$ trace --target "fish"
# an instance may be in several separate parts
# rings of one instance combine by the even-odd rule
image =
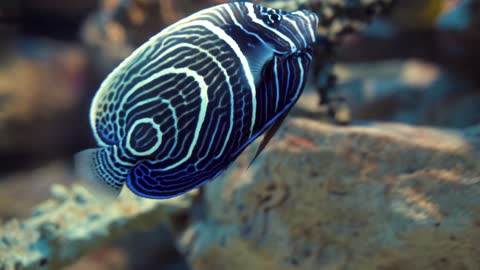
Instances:
[[[260,154],[273,136],[303,91],[312,59],[312,52],[317,36],[318,17],[314,13],[304,10],[288,12],[247,2],[231,2],[204,9],[182,19],[159,32],[138,48],[122,62],[106,77],[93,97],[90,109],[90,124],[97,147],[81,151],[74,156],[76,172],[88,188],[103,197],[116,198],[125,185],[137,196],[154,199],[165,199],[181,195],[215,179],[231,165],[247,146],[261,135],[265,134],[252,162]]]

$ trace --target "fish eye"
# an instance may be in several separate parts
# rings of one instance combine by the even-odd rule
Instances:
[[[269,26],[274,27],[282,20],[284,12],[278,9],[269,8],[265,8],[263,6],[260,12],[262,21]]]

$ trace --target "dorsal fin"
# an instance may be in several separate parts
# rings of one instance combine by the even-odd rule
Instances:
[[[248,167],[249,168],[264,149],[266,146],[270,141],[278,130],[281,125],[287,116],[290,109],[284,111],[271,125],[265,133],[265,134],[260,145],[257,150],[254,157],[250,163]]]

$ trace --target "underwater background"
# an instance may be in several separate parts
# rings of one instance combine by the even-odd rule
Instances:
[[[308,82],[304,92],[280,130],[252,166],[248,168],[258,143],[248,149],[219,179],[183,196],[167,200],[146,200],[127,193],[114,202],[99,202],[77,184],[72,159],[75,153],[95,144],[88,121],[88,111],[92,98],[105,76],[136,48],[165,27],[199,10],[228,1],[214,0],[94,0],[72,1],[48,0],[22,0],[0,2],[0,269],[230,269],[480,269],[480,7],[480,0],[357,0],[320,0],[252,1],[263,5],[287,10],[308,9],[320,16],[319,32],[329,44],[316,48]]]

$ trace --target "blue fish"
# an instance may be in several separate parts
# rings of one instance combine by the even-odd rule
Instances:
[[[84,150],[75,156],[76,170],[79,175],[90,187],[106,196],[114,197],[118,195],[125,184],[136,194],[143,197],[161,199],[177,196],[196,188],[214,179],[227,169],[247,146],[261,134],[266,133],[255,157],[263,150],[303,91],[312,57],[312,46],[315,42],[318,19],[316,15],[307,11],[286,12],[246,2],[236,2],[216,6],[200,11],[173,24],[151,38],[128,57],[106,77],[93,99],[90,112],[90,122],[98,148]]]

